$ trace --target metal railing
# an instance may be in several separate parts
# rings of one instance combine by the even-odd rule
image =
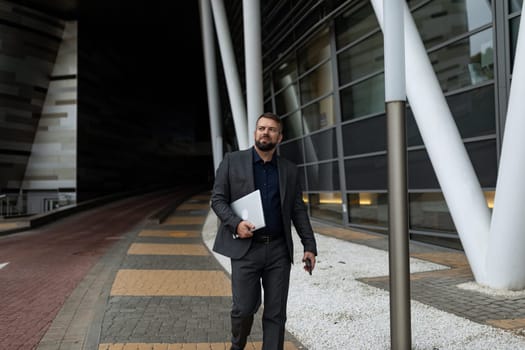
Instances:
[[[0,216],[5,217],[10,217],[20,215],[22,215],[25,207],[24,203],[20,201],[22,197],[17,194],[0,194]]]

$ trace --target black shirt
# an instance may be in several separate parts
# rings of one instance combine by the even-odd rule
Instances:
[[[283,231],[283,227],[281,213],[281,209],[279,185],[279,176],[277,162],[277,156],[275,152],[270,162],[264,162],[253,147],[253,157],[254,163],[253,167],[254,171],[254,176],[255,188],[260,190],[261,195],[266,227],[255,231],[255,235],[282,235]]]

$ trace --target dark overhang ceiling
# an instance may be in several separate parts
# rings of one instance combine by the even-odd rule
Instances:
[[[14,0],[13,2],[27,7],[47,14],[56,17],[60,18],[64,20],[73,20],[78,19],[79,9],[79,0]]]

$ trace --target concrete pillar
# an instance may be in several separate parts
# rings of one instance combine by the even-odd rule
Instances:
[[[211,140],[214,168],[216,171],[222,159],[223,153],[223,140],[220,107],[220,100],[218,90],[215,51],[215,47],[212,15],[209,0],[199,0],[199,4],[201,24],[206,80],[210,127]]]

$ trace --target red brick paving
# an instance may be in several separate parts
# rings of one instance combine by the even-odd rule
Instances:
[[[65,301],[69,295],[90,269],[118,238],[129,231],[154,211],[163,207],[179,194],[173,192],[168,194],[147,195],[121,201],[78,214],[41,228],[7,236],[0,237],[0,263],[10,262],[7,266],[0,270],[0,350],[32,349],[36,347]]]

